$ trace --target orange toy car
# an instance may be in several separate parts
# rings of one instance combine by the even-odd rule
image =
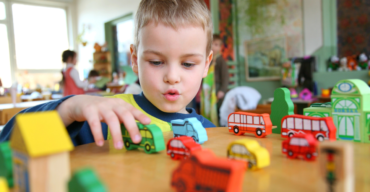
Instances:
[[[178,192],[210,191],[237,192],[242,191],[242,185],[245,169],[246,171],[246,163],[242,161],[235,160],[231,160],[224,158],[219,158],[214,155],[212,151],[208,150],[199,150],[194,153],[191,157],[182,161],[179,166],[175,170],[172,175],[171,186]]]

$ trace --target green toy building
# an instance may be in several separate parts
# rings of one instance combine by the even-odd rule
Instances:
[[[347,80],[342,80],[337,83],[333,89],[331,96],[331,107],[325,106],[318,107],[312,106],[304,110],[304,114],[308,116],[332,116],[335,125],[337,129],[337,140],[352,140],[357,142],[370,143],[370,89],[364,81],[356,79],[349,79]]]
[[[0,177],[4,177],[5,178],[7,182],[9,187],[13,187],[13,171],[12,156],[12,152],[10,147],[9,142],[2,142],[4,143],[0,143]]]
[[[271,121],[274,126],[278,127],[274,129],[271,131],[274,133],[280,134],[281,132],[281,120],[284,116],[289,115],[293,115],[294,113],[294,105],[291,99],[289,89],[285,88],[279,88],[274,91],[274,99],[271,105],[271,113],[270,117]]]
[[[88,168],[86,168],[75,172],[72,177],[68,183],[68,191],[71,192],[106,192],[108,191],[106,187],[99,179],[93,170]]]

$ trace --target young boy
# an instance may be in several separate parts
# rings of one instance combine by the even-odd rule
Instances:
[[[102,146],[109,135],[112,137],[115,148],[121,149],[123,145],[120,127],[120,123],[124,123],[134,143],[141,142],[141,136],[137,127],[135,119],[144,124],[156,123],[164,131],[171,130],[169,122],[174,119],[182,119],[195,116],[206,127],[215,127],[212,123],[196,113],[194,109],[184,107],[195,97],[201,82],[202,78],[206,76],[213,54],[211,50],[212,36],[212,24],[209,12],[203,0],[142,0],[136,13],[135,44],[130,47],[133,71],[138,75],[143,91],[140,95],[121,94],[110,98],[82,95],[66,97],[60,100],[51,102],[24,110],[20,113],[53,110],[57,110],[67,130],[75,145],[95,142],[98,146]],[[0,136],[0,142],[9,140],[14,121],[14,117],[4,128]]]

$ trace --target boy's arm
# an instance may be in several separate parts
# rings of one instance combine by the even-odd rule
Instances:
[[[58,100],[54,101],[52,101],[39,105],[29,108],[25,109],[18,113],[38,112],[45,111],[55,110],[59,104],[73,96],[72,94],[72,96],[68,96]],[[13,128],[14,120],[15,122],[15,117],[13,117],[4,127],[0,134],[0,143],[6,141],[8,141],[10,138],[11,133]],[[77,131],[74,130],[68,130],[68,132],[73,134]],[[76,133],[75,133],[76,136],[78,134]]]

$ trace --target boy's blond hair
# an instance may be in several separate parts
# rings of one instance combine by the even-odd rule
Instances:
[[[176,29],[180,26],[187,25],[198,25],[202,27],[206,31],[207,37],[207,44],[206,51],[207,55],[211,50],[212,38],[212,29],[213,27],[210,13],[204,1],[205,0],[141,0],[138,10],[136,14],[135,29],[135,47],[138,48],[139,42],[138,36],[141,28],[142,28],[151,22],[158,24],[159,22]]]

